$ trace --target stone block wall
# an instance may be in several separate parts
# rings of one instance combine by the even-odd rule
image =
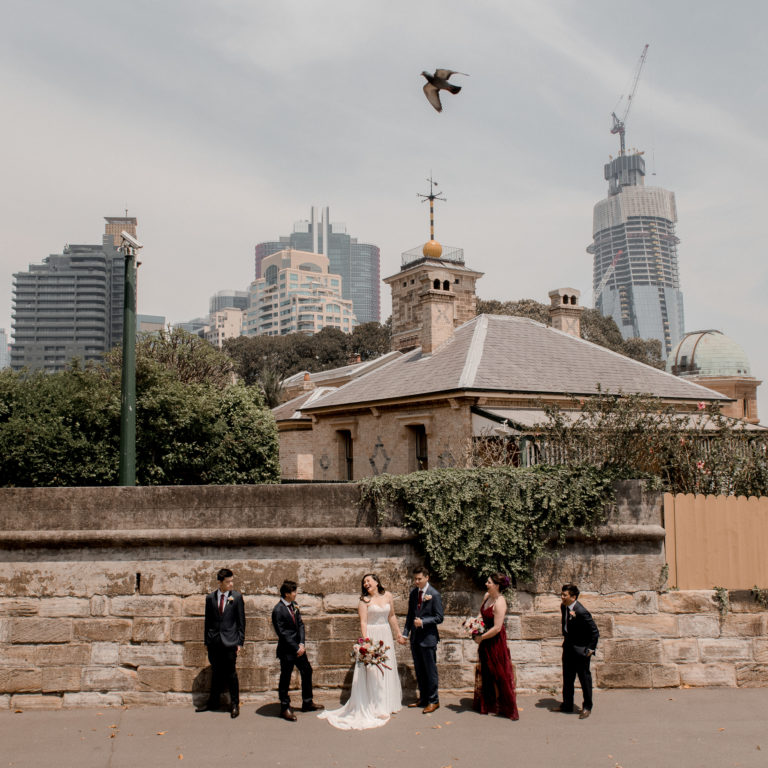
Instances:
[[[0,489],[0,708],[60,707],[190,703],[207,691],[210,673],[202,640],[204,594],[215,587],[215,572],[224,565],[236,571],[236,587],[245,594],[247,622],[246,644],[238,664],[244,701],[275,698],[278,670],[270,614],[283,578],[297,579],[317,689],[339,689],[351,684],[350,647],[359,632],[356,611],[361,575],[375,571],[395,595],[399,621],[403,623],[411,568],[421,561],[413,534],[398,527],[372,530],[358,504],[359,490],[353,485],[304,485],[300,486],[106,489]],[[624,484],[610,521],[593,540],[574,533],[564,550],[538,563],[532,581],[509,595],[507,630],[520,691],[555,691],[560,685],[559,585],[572,580],[582,585],[584,602],[596,619],[602,635],[593,668],[597,687],[768,686],[768,613],[747,593],[731,593],[729,611],[723,614],[715,591],[660,592],[664,556],[660,498],[637,485]],[[478,610],[483,592],[461,573],[439,583],[447,610],[438,653],[442,688],[471,689],[477,646],[461,634],[460,621]],[[408,648],[395,647],[405,690],[415,688]]]

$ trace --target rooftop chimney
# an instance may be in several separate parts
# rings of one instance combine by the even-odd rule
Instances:
[[[419,295],[421,320],[421,347],[423,355],[430,355],[454,334],[454,324],[455,306],[457,298],[449,280],[440,278],[449,276],[438,272],[439,276],[426,274],[421,277],[422,290]]]
[[[549,311],[551,326],[577,338],[581,338],[580,325],[580,320],[583,307],[579,305],[580,290],[565,287],[549,291],[550,304]]]

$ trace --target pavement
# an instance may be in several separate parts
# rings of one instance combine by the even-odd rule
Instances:
[[[566,768],[768,768],[768,689],[689,689],[597,691],[591,718],[548,711],[557,701],[547,694],[519,696],[520,721],[473,713],[467,694],[443,695],[440,710],[426,716],[418,709],[404,709],[381,728],[361,732],[337,730],[313,714],[298,713],[298,723],[289,723],[278,718],[275,703],[245,705],[239,718],[232,721],[227,713],[197,713],[186,707],[154,707],[83,709],[51,711],[0,711],[0,766],[75,768],[148,768],[159,766],[201,767],[372,768],[473,768],[477,767]],[[318,700],[330,707],[338,706],[338,697]]]

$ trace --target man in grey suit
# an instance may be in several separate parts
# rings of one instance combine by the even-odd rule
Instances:
[[[198,712],[218,709],[221,690],[228,688],[231,701],[230,712],[231,718],[236,718],[240,715],[239,700],[239,682],[236,669],[237,656],[244,644],[246,619],[242,594],[233,589],[234,575],[230,569],[223,568],[217,573],[218,588],[206,596],[205,607],[204,640],[212,670],[212,679],[209,697],[206,703],[197,709]]]
[[[423,712],[429,714],[439,708],[438,679],[436,660],[436,650],[439,639],[438,626],[444,619],[440,593],[429,584],[429,572],[425,566],[419,566],[413,570],[413,578],[414,586],[410,593],[408,611],[403,634],[403,638],[410,638],[410,643],[419,692],[419,700],[407,706],[412,707],[423,707]]]

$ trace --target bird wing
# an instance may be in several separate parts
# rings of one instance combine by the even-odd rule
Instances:
[[[460,74],[465,76],[469,76],[467,74],[447,69],[437,69],[434,73],[434,77],[443,79],[448,80],[452,74]]]
[[[436,111],[441,112],[442,108],[441,102],[439,96],[439,89],[428,82],[423,87],[424,94],[429,102],[435,109]]]

